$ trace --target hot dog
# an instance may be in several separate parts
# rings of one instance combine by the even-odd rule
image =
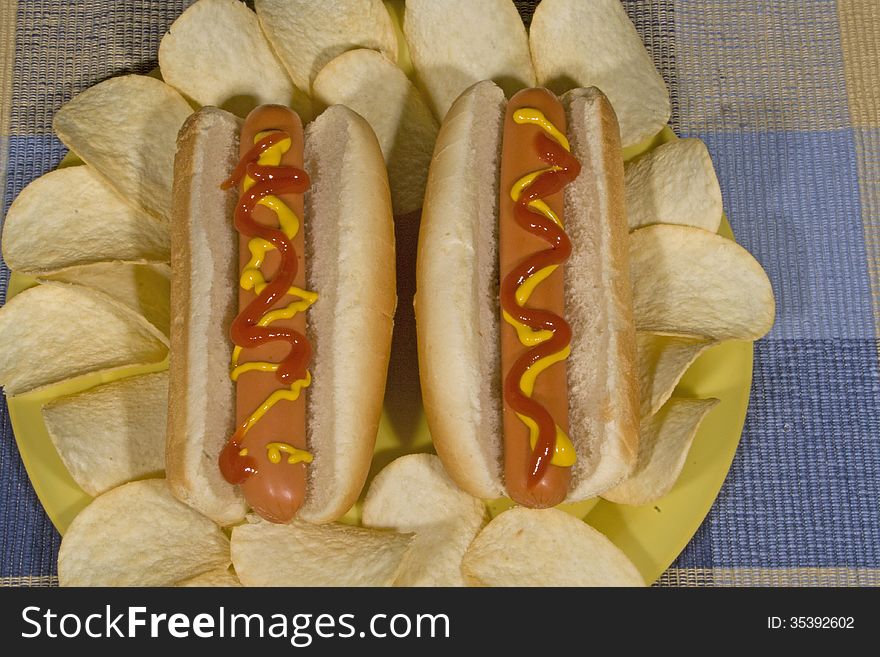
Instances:
[[[554,451],[565,448],[561,443],[568,440],[567,383],[564,353],[569,347],[571,330],[565,319],[564,268],[571,251],[571,242],[564,230],[563,187],[578,175],[581,165],[568,152],[565,137],[547,136],[547,132],[565,135],[565,115],[554,94],[537,88],[518,93],[508,104],[505,118],[501,171],[499,230],[500,303],[502,312],[501,339],[505,480],[509,497],[529,507],[550,507],[564,501],[570,478],[570,461],[555,456]],[[536,369],[552,362],[541,374],[540,386],[536,381],[531,395],[524,393],[522,381],[528,369]],[[566,161],[541,159],[549,153],[567,155]],[[531,198],[544,204],[538,211],[529,205]],[[548,166],[566,165],[559,171],[547,171]],[[526,306],[524,289],[530,292]]]
[[[483,499],[508,496],[523,506],[542,508],[592,497],[626,477],[635,463],[638,437],[638,397],[635,368],[635,338],[627,255],[627,228],[623,197],[623,167],[616,118],[606,98],[596,89],[576,89],[561,99],[543,89],[524,90],[507,102],[499,87],[482,81],[458,98],[442,127],[431,166],[419,242],[416,307],[421,379],[427,419],[438,454],[458,486]]]
[[[394,241],[388,185],[379,144],[365,120],[344,107],[331,107],[304,131],[299,117],[286,107],[270,105],[256,108],[242,123],[216,107],[200,110],[183,126],[178,142],[172,212],[172,323],[166,471],[173,494],[221,524],[240,522],[248,508],[272,522],[287,523],[295,517],[326,523],[344,514],[357,498],[367,476],[381,411],[395,303]]]
[[[299,218],[303,216],[303,196],[311,183],[303,168],[303,130],[298,115],[283,107],[268,105],[252,111],[242,127],[239,150],[240,162],[223,186],[240,190],[234,221],[239,234],[239,313],[231,325],[231,338],[234,344],[231,379],[236,382],[236,428],[220,455],[219,464],[226,482],[240,486],[250,506],[263,517],[278,523],[292,520],[305,498],[306,466],[313,458],[306,445],[305,397],[311,377],[308,370],[312,349],[306,333],[306,311],[318,296],[305,288],[304,240]],[[286,462],[290,467],[272,467]]]

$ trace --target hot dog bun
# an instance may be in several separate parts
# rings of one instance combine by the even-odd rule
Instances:
[[[502,459],[502,414],[499,301],[498,224],[503,126],[507,102],[501,89],[491,82],[479,82],[455,101],[441,129],[429,175],[419,243],[416,303],[420,372],[426,416],[438,454],[457,485],[477,497],[496,498],[506,495]],[[572,152],[582,165],[581,175],[564,189],[565,226],[572,243],[572,255],[565,269],[565,315],[574,332],[567,366],[569,431],[577,456],[566,501],[571,502],[595,496],[625,478],[634,466],[638,441],[638,393],[635,365],[635,339],[627,249],[628,236],[624,202],[623,171],[617,122],[608,100],[597,89],[577,89],[563,97]]]
[[[305,130],[304,167],[312,181],[305,195],[304,229],[308,287],[319,292],[319,300],[308,310],[308,337],[314,347],[307,411],[307,438],[314,459],[309,468],[306,500],[297,517],[312,522],[331,522],[346,512],[357,499],[368,473],[381,411],[396,300],[393,226],[387,177],[379,145],[369,125],[356,113],[338,105],[327,110]],[[232,347],[228,329],[238,310],[238,234],[233,227],[232,214],[238,191],[220,191],[220,186],[238,162],[240,121],[220,109],[205,108],[191,116],[180,133],[175,168],[172,222],[172,311],[169,406],[166,463],[168,481],[175,496],[224,526],[242,521],[248,508],[238,489],[224,480],[218,467],[218,455],[235,428],[235,385],[229,377]]]

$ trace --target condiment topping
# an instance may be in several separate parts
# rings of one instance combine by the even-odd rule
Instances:
[[[511,197],[515,203],[514,218],[520,227],[550,244],[550,248],[530,255],[510,271],[502,280],[500,298],[504,319],[515,328],[520,343],[530,348],[522,353],[507,373],[503,390],[504,400],[529,430],[532,451],[528,474],[529,485],[534,486],[541,480],[549,464],[565,467],[573,466],[576,458],[575,451],[566,433],[560,428],[544,405],[532,398],[538,376],[553,364],[566,359],[570,353],[571,329],[567,322],[554,312],[525,307],[534,290],[562,264],[567,261],[571,253],[571,244],[558,215],[542,200],[559,192],[579,176],[581,165],[571,154],[568,140],[538,109],[522,107],[513,114],[515,123],[537,125],[543,130],[537,134],[535,144],[539,157],[548,167],[528,174],[516,181],[511,190]]]
[[[282,157],[291,147],[291,137],[282,131],[266,131],[255,136],[255,146],[246,153],[222,188],[229,189],[241,183],[242,191],[235,213],[235,226],[240,233],[251,238],[248,244],[251,257],[241,274],[240,285],[244,290],[253,290],[257,297],[232,321],[231,336],[234,343],[231,377],[234,381],[247,371],[272,372],[285,387],[274,392],[239,425],[221,453],[219,463],[224,479],[238,485],[257,472],[256,460],[243,445],[244,436],[277,402],[284,400],[295,401],[312,381],[308,368],[313,350],[306,336],[293,329],[273,327],[273,323],[304,311],[316,301],[318,294],[293,286],[299,263],[291,241],[299,231],[300,223],[296,215],[278,196],[285,194],[303,194],[310,185],[308,175],[298,167],[280,166]],[[251,361],[240,364],[241,350],[283,340],[291,345],[288,354],[279,362]],[[271,442],[266,445],[268,461],[273,464],[310,463],[313,455],[284,442]],[[280,266],[271,281],[266,281],[261,269],[268,251],[275,249],[280,253]],[[258,204],[270,208],[278,218],[278,227],[266,226],[254,220],[253,211]],[[285,297],[294,298],[286,307],[274,308]]]

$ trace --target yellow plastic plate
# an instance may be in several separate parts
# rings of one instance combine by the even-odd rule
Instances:
[[[721,402],[707,415],[694,441],[681,477],[667,496],[651,505],[631,507],[594,499],[564,508],[604,533],[630,557],[648,582],[654,582],[688,543],[707,514],[725,478],[738,445],[746,413],[751,382],[753,347],[751,343],[727,342],[706,351],[688,371],[675,391],[677,396],[718,398]],[[167,369],[167,362],[117,371],[111,374],[95,373],[33,393],[8,398],[9,412],[19,450],[36,492],[50,519],[63,535],[73,518],[92,500],[71,478],[49,438],[40,409],[49,400],[121,378]],[[394,343],[384,409],[369,479],[387,464],[405,453],[431,451],[432,447],[419,396],[415,334],[411,308],[403,302],[395,324]],[[404,258],[397,264],[401,272],[411,271],[417,236],[417,221],[398,226],[398,248]],[[655,138],[623,152],[627,161],[676,137],[668,127]],[[35,284],[34,279],[13,273],[8,287],[8,298]],[[414,291],[414,281],[405,275],[399,282],[399,296],[404,300]],[[397,0],[386,0],[398,26],[403,4]],[[511,506],[510,500],[498,500],[488,503],[493,515]],[[413,73],[401,34],[401,65],[408,74]],[[343,519],[349,523],[359,522],[359,504]],[[725,217],[720,233],[732,239],[732,232]],[[78,163],[72,158],[66,158],[62,166]]]
[[[565,508],[597,528],[628,554],[648,582],[654,582],[678,555],[700,526],[720,489],[738,444],[748,403],[752,371],[752,343],[727,342],[706,351],[685,375],[675,392],[681,396],[718,398],[721,402],[707,415],[693,444],[680,479],[668,496],[651,505],[632,507],[592,500]],[[145,365],[107,374],[92,374],[39,391],[8,398],[9,412],[20,452],[37,494],[54,524],[62,534],[76,515],[92,500],[76,485],[62,463],[48,435],[39,409],[49,400],[127,376],[160,371],[168,364]],[[410,314],[398,318],[386,398],[370,478],[396,457],[410,452],[431,451],[431,441],[420,402],[416,366],[414,325]],[[668,128],[655,139],[626,154],[631,157],[676,137]],[[9,288],[9,297],[35,284],[31,278],[13,273]],[[508,500],[496,500],[489,505],[493,515],[510,506]],[[360,515],[357,506],[345,517],[348,522],[357,523]],[[733,237],[725,218],[720,233]],[[401,280],[401,288],[414,289],[413,281]],[[415,243],[411,236],[404,236],[410,247]]]

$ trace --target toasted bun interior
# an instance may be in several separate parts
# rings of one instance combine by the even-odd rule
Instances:
[[[169,369],[169,406],[166,451],[166,475],[172,494],[221,525],[233,524],[243,520],[247,507],[242,495],[222,478],[216,458],[234,429],[234,386],[228,374],[233,346],[229,338],[229,328],[238,310],[237,268],[237,234],[230,227],[236,196],[235,191],[221,192],[219,186],[238,161],[240,120],[223,110],[207,107],[192,115],[181,130],[175,164],[171,229],[171,351]]]
[[[629,265],[628,228],[625,210],[624,173],[617,120],[607,98],[596,88],[571,90],[563,99],[567,115],[572,152],[582,165],[581,175],[565,190],[566,227],[574,248],[566,269],[566,317],[572,328],[572,354],[568,362],[569,422],[578,458],[573,468],[569,502],[587,499],[611,487],[626,477],[634,466],[638,447],[639,407],[635,333]]]
[[[306,263],[309,289],[316,290],[320,297],[308,314],[309,337],[315,349],[312,367],[313,380],[308,396],[308,441],[315,458],[310,466],[308,495],[298,517],[313,522],[331,522],[346,512],[357,499],[368,474],[382,409],[396,299],[395,252],[390,194],[383,157],[376,137],[366,121],[350,109],[339,105],[329,108],[305,130],[305,165],[313,183],[305,198]]]

